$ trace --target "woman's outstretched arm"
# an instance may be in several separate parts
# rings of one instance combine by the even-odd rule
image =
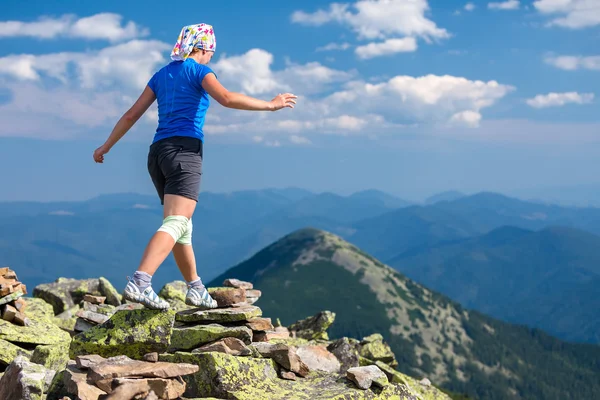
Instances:
[[[202,85],[209,95],[223,106],[228,108],[253,111],[275,111],[286,107],[293,108],[296,103],[297,96],[289,93],[280,94],[270,101],[266,101],[258,99],[239,93],[229,91],[223,87],[214,74],[206,74],[202,81]]]
[[[143,115],[154,101],[155,101],[156,97],[153,91],[147,86],[146,87],[138,99],[130,109],[123,114],[113,129],[110,135],[104,144],[94,151],[94,157],[95,162],[102,163],[104,160],[104,155],[108,153],[113,146],[120,140]]]

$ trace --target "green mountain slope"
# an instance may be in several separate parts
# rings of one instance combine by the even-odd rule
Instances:
[[[540,331],[502,322],[479,313],[466,310],[451,300],[416,283],[335,235],[314,229],[302,229],[284,237],[210,282],[208,286],[220,286],[225,278],[234,277],[252,282],[262,290],[260,305],[266,315],[280,318],[284,326],[325,309],[336,312],[336,321],[330,329],[331,337],[350,335],[360,337],[377,332],[382,333],[394,351],[400,364],[398,370],[416,377],[427,377],[449,390],[481,399],[590,399],[600,391],[600,351],[599,346],[567,344]]]
[[[417,248],[391,259],[388,264],[415,280],[450,297],[466,307],[473,308],[489,315],[509,321],[537,327],[566,340],[600,343],[600,286],[594,283],[600,281],[600,237],[577,229],[562,227],[549,227],[536,232],[513,227],[502,227],[482,236],[457,242]]]

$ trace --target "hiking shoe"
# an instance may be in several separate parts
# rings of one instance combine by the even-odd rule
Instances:
[[[159,297],[153,290],[151,285],[143,290],[136,285],[133,280],[128,277],[129,282],[127,284],[123,294],[123,298],[127,300],[143,304],[148,308],[158,310],[165,310],[169,308],[170,304],[164,300]]]
[[[217,302],[213,299],[205,288],[200,289],[198,288],[188,286],[188,289],[185,300],[185,304],[208,309],[213,309],[218,307]]]

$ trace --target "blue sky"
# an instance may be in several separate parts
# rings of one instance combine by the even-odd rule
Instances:
[[[226,110],[213,100],[205,126],[206,154],[203,190],[218,191],[292,186],[343,193],[374,187],[415,201],[441,190],[509,192],[553,186],[600,183],[597,175],[600,143],[600,0],[476,1],[376,0],[332,4],[326,1],[205,3],[175,10],[164,1],[62,1],[58,3],[4,0],[0,28],[0,167],[6,173],[0,188],[0,200],[63,200],[88,198],[98,194],[124,191],[153,192],[145,167],[145,156],[156,125],[156,109],[152,109],[109,154],[104,165],[95,165],[90,156],[142,90],[152,73],[168,62],[169,52],[183,25],[204,22],[214,25],[218,48],[211,65],[227,88],[267,100],[283,90],[299,95],[298,107],[271,114]]]

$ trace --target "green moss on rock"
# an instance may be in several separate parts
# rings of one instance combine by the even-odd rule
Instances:
[[[34,320],[45,321],[49,323],[53,323],[54,313],[52,306],[48,303],[42,299],[38,298],[28,297],[24,297],[23,299],[26,303],[26,307],[25,314],[30,320]]]
[[[143,359],[144,354],[152,352],[160,353],[166,351],[170,343],[172,330],[174,322],[175,311],[171,310],[166,311],[143,309],[127,310],[118,311],[106,322],[74,336],[69,351],[70,358],[74,359],[77,355],[90,354],[96,354],[106,357],[125,355],[133,359]]]
[[[185,396],[189,398],[198,397],[211,397],[243,400],[254,399],[268,400],[273,399],[281,400],[290,399],[331,399],[335,400],[358,399],[389,399],[402,400],[415,399],[405,386],[390,384],[384,389],[375,388],[364,390],[356,388],[353,383],[344,377],[332,374],[313,372],[306,377],[295,381],[280,379],[277,373],[279,368],[273,360],[264,358],[260,359],[249,357],[238,357],[216,352],[195,354],[191,353],[177,352],[173,354],[162,354],[158,357],[161,361],[190,363],[201,366],[197,373],[183,377],[187,384]]]
[[[55,282],[36,286],[33,291],[33,296],[42,299],[52,305],[55,315],[59,314],[79,303],[87,293],[94,295],[102,295],[99,290],[99,279],[75,280],[77,279],[58,278]]]
[[[379,334],[373,334],[363,339],[359,352],[360,356],[361,356],[374,361],[381,361],[392,366],[397,366],[397,362],[394,354],[389,345],[383,341],[383,337]]]

